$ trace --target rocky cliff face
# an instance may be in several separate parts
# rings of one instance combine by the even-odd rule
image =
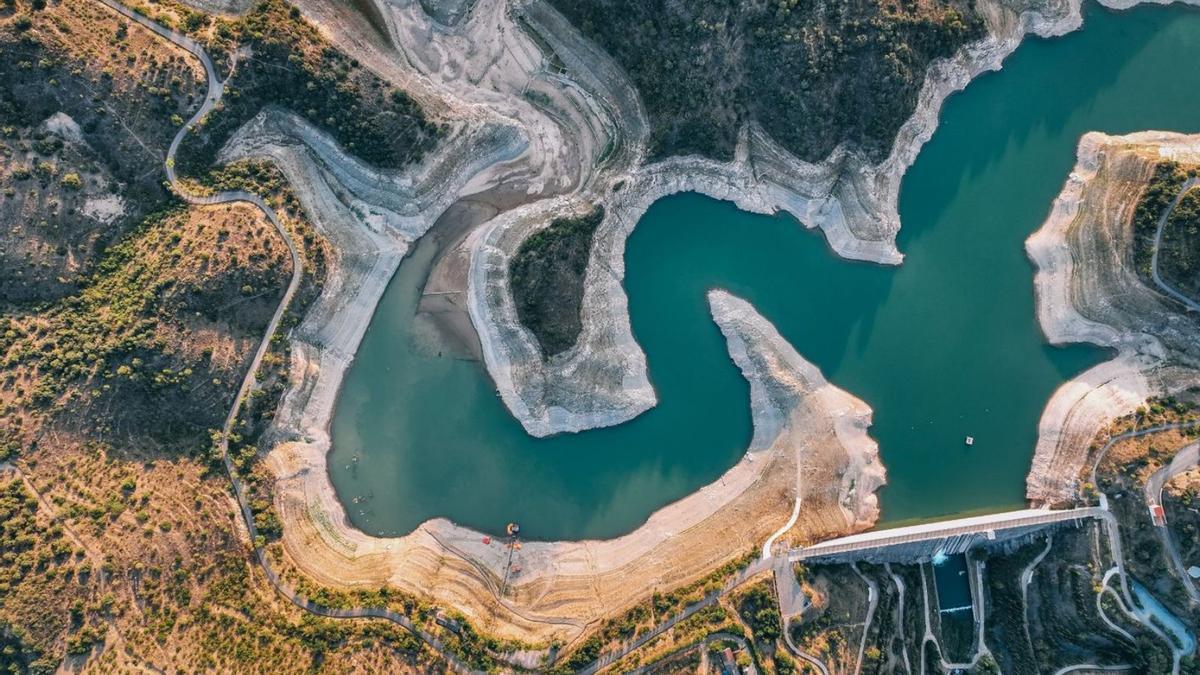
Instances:
[[[707,294],[713,317],[726,339],[731,357],[750,383],[754,435],[749,449],[751,453],[769,449],[779,443],[789,445],[804,469],[797,468],[797,498],[802,506],[787,529],[796,528],[800,539],[809,540],[825,534],[839,534],[864,529],[874,524],[880,515],[875,492],[886,482],[884,467],[879,458],[877,443],[866,434],[871,424],[872,411],[863,401],[829,383],[817,367],[798,354],[769,321],[760,315],[749,303],[720,289]],[[836,521],[839,513],[843,522],[830,528],[828,520]]]

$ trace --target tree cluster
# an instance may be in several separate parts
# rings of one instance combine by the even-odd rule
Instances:
[[[183,26],[225,58],[238,47],[248,47],[250,56],[236,61],[222,102],[183,143],[177,165],[183,174],[200,175],[213,164],[218,151],[238,128],[267,106],[285,107],[332,135],[345,150],[381,168],[398,168],[419,160],[437,141],[444,129],[425,118],[416,102],[328,44],[313,25],[304,20],[297,9],[283,0],[262,0],[241,18],[233,20],[203,16]],[[210,37],[209,22],[217,21],[216,38]]]
[[[552,4],[628,71],[644,102],[651,121],[651,152],[657,156],[697,154],[723,159],[731,158],[739,129],[747,122],[757,122],[774,138],[804,160],[819,161],[841,142],[851,142],[875,160],[886,156],[901,125],[912,113],[930,61],[952,55],[959,47],[984,35],[984,25],[970,0],[881,2],[877,0],[832,0],[822,3],[800,0],[694,0],[686,3],[667,0],[552,0]]]

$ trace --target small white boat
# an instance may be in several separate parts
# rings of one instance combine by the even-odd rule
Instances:
[[[968,446],[973,446],[975,440],[973,436],[967,436],[965,440],[965,444]]]

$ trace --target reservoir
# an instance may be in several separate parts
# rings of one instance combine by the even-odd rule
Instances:
[[[1200,32],[1200,12],[1177,7],[1144,7],[1116,13],[1089,4],[1082,31],[1051,40],[1029,39],[1008,59],[1002,72],[983,75],[946,103],[940,125],[903,182],[900,198],[902,266],[888,267],[845,261],[831,253],[819,232],[805,230],[790,218],[741,213],[733,205],[688,193],[654,203],[627,242],[626,282],[633,332],[645,351],[659,406],[619,427],[542,439],[530,438],[504,407],[481,364],[441,357],[413,335],[413,312],[433,250],[422,244],[406,259],[386,292],[343,387],[332,425],[331,479],[354,524],[372,535],[406,534],[428,518],[440,517],[495,534],[513,520],[533,539],[609,538],[634,530],[655,510],[717,479],[743,455],[751,437],[749,390],[710,315],[704,291],[718,286],[748,300],[835,385],[866,401],[875,411],[871,435],[878,440],[890,483],[880,492],[883,524],[1021,506],[1040,414],[1058,385],[1107,356],[1093,346],[1049,347],[1036,324],[1031,268],[1022,243],[1041,224],[1070,171],[1078,138],[1089,130],[1120,133],[1149,129],[1200,132]]]

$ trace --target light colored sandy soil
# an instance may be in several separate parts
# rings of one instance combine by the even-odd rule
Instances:
[[[87,198],[80,211],[86,216],[104,224],[110,224],[126,214],[126,204],[120,196],[115,194],[108,194],[103,196]]]
[[[1132,412],[1149,397],[1169,395],[1200,382],[1200,321],[1183,314],[1179,306],[1139,279],[1132,263],[1132,213],[1158,161],[1169,158],[1185,163],[1200,163],[1200,137],[1160,132],[1143,132],[1120,137],[1089,132],[1080,142],[1077,163],[1045,223],[1026,243],[1027,251],[1037,268],[1035,284],[1039,322],[1051,344],[1086,342],[1114,349],[1116,357],[1087,371],[1055,391],[1043,415],[1032,469],[1027,479],[1027,497],[1042,502],[1070,501],[1078,492],[1080,477],[1093,437],[1112,420]]]

